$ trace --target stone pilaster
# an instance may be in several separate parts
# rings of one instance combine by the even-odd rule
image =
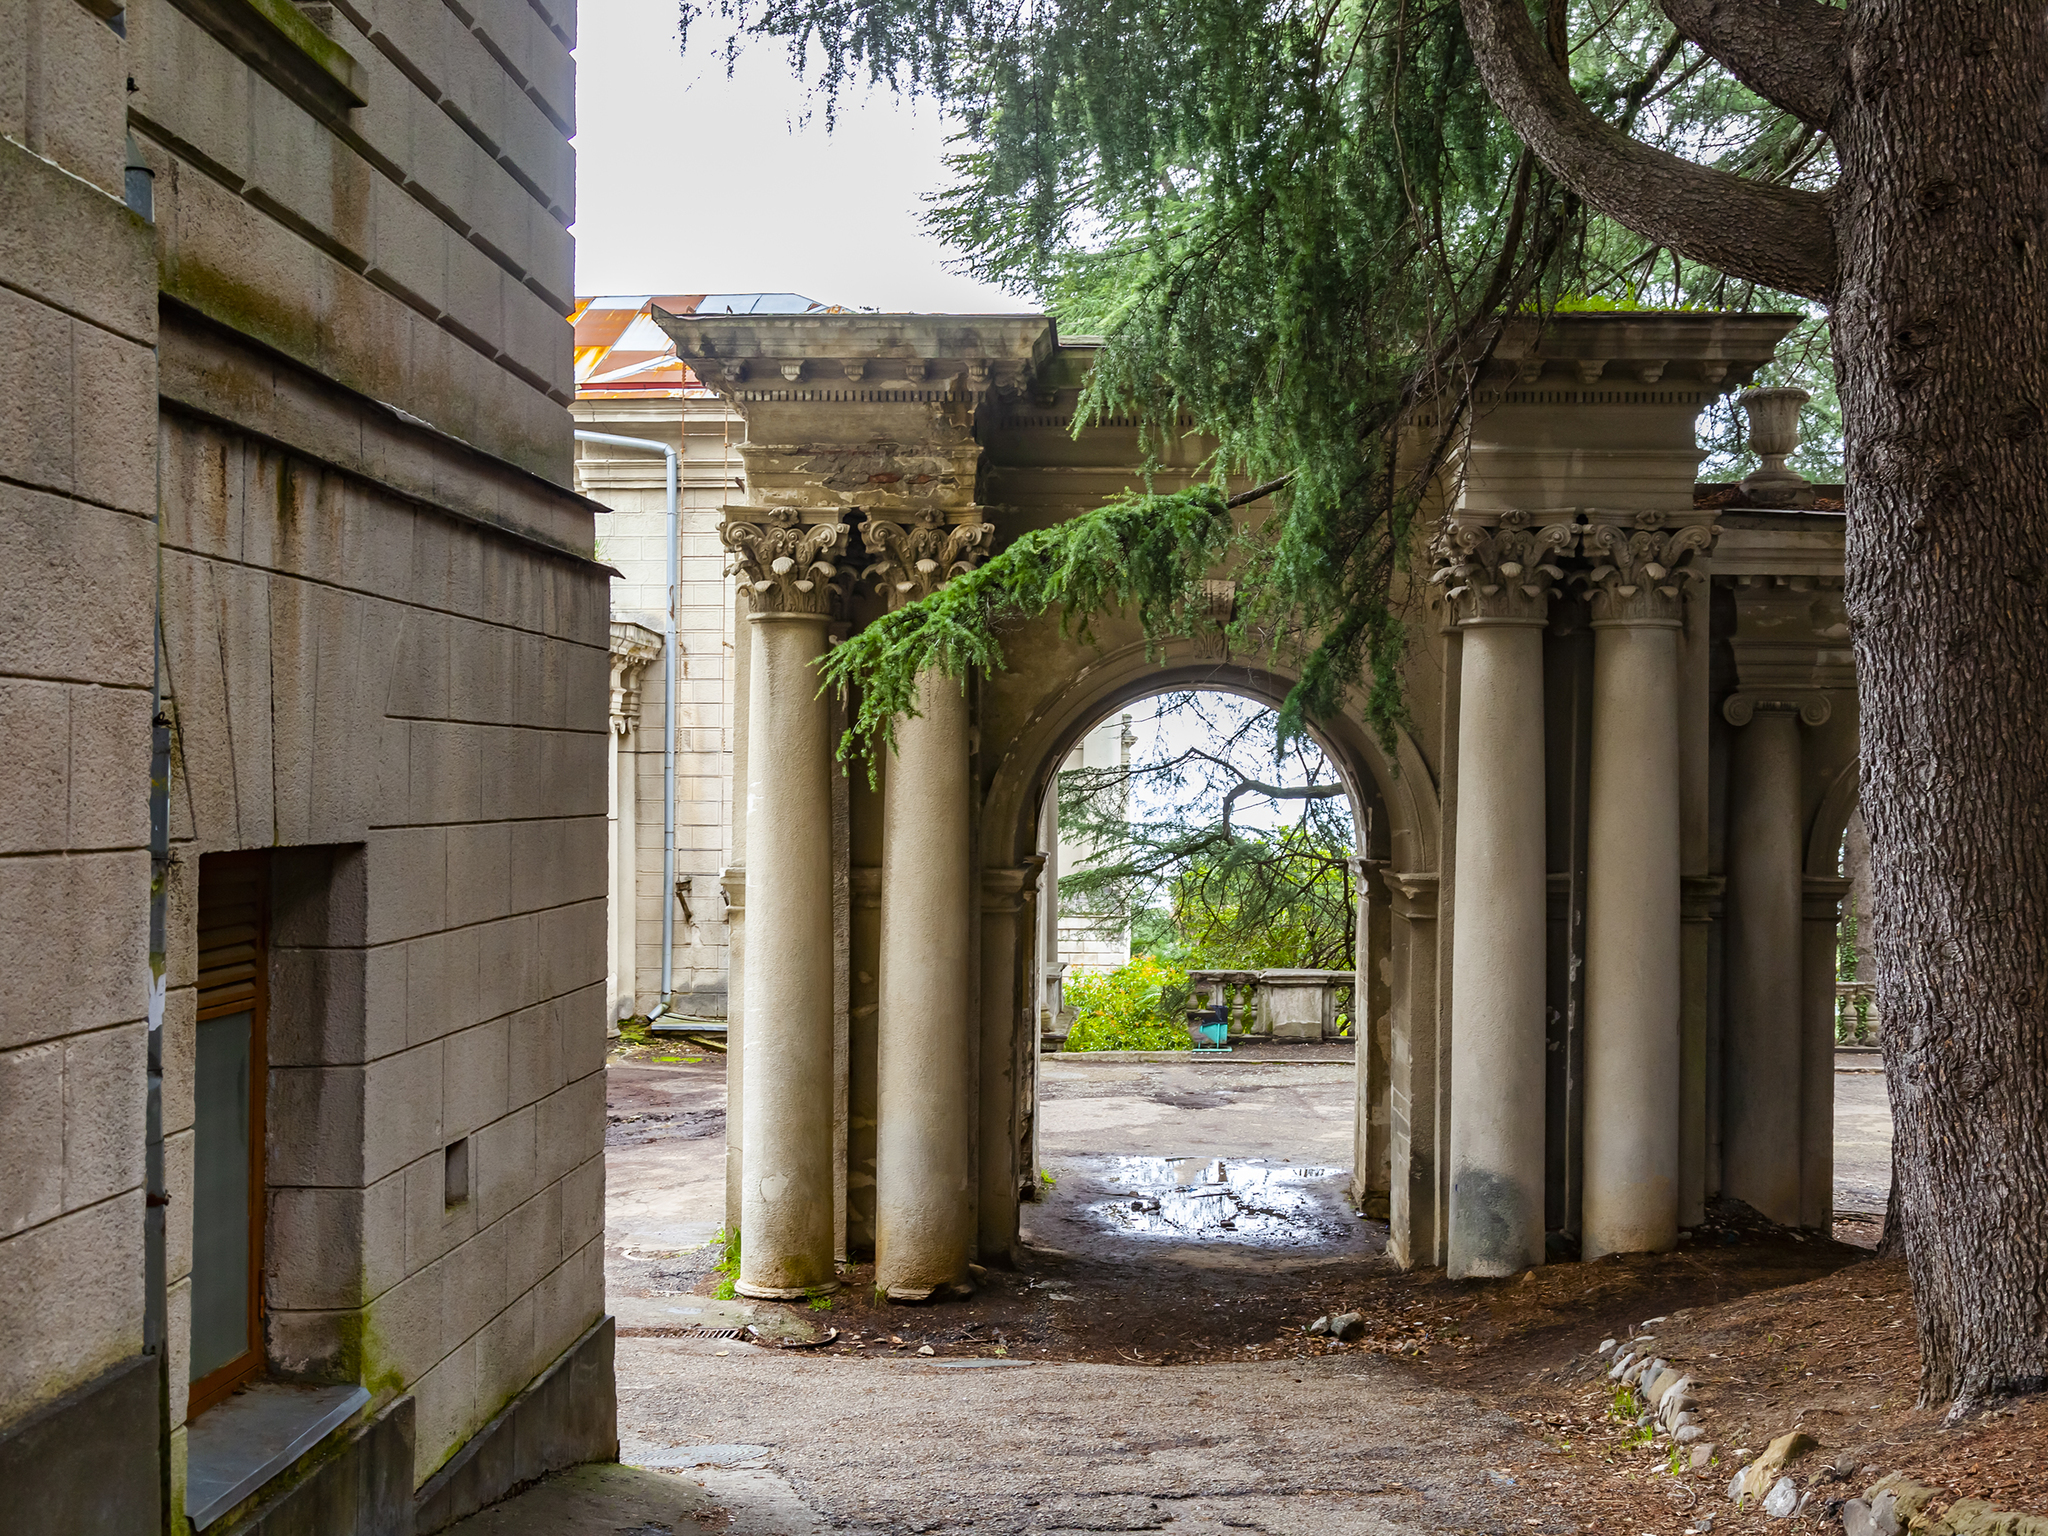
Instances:
[[[1534,527],[1528,513],[1508,511],[1493,525],[1453,522],[1439,535],[1437,576],[1461,641],[1458,732],[1460,794],[1456,835],[1457,911],[1452,933],[1449,1272],[1454,1278],[1506,1275],[1543,1262],[1545,1223],[1546,934],[1547,910],[1542,636],[1549,605],[1577,531],[1566,522]]]
[[[982,869],[981,878],[980,999],[981,1003],[977,1131],[978,1158],[977,1251],[982,1263],[1012,1261],[1017,1241],[1019,1190],[1032,1179],[1032,1171],[1019,1165],[1019,1119],[1024,1110],[1022,1090],[1036,1052],[1036,1028],[1028,1016],[1030,999],[1022,962],[1028,953],[1023,926],[1037,876],[1036,866]]]
[[[1691,561],[1712,547],[1716,529],[1651,510],[1622,518],[1598,513],[1581,538],[1595,643],[1588,835],[1585,1169],[1582,1250],[1587,1259],[1614,1252],[1666,1250],[1676,1243],[1681,1200],[1682,994],[1679,646]]]
[[[609,649],[610,693],[608,760],[610,790],[607,1015],[607,1031],[616,1033],[617,1021],[638,1011],[637,982],[637,800],[637,754],[629,745],[639,722],[642,681],[646,668],[660,656],[661,636],[637,623],[614,621],[610,626]]]
[[[610,722],[612,733],[621,738],[629,735],[639,719],[642,679],[646,668],[660,656],[660,635],[636,623],[615,621],[610,624],[609,647],[610,677]]]
[[[1391,920],[1390,991],[1396,1013],[1389,1076],[1390,1129],[1389,1256],[1402,1268],[1442,1263],[1445,1222],[1440,1180],[1441,1102],[1449,1031],[1440,1027],[1438,1008],[1437,920],[1440,876],[1434,871],[1399,872],[1383,865],[1380,874],[1389,898]]]
[[[1835,1060],[1835,992],[1839,917],[1850,882],[1843,877],[1806,875],[1802,882],[1801,1004],[1799,1029],[1801,1114],[1799,1226],[1832,1235]]]

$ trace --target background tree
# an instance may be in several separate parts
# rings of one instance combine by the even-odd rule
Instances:
[[[715,12],[734,48],[751,35],[780,38],[826,94],[862,77],[937,95],[965,125],[954,182],[933,215],[980,275],[1010,284],[1108,340],[1083,407],[1134,409],[1156,424],[1191,417],[1222,443],[1215,463],[1288,488],[1261,524],[1230,530],[1220,494],[1125,502],[996,556],[941,610],[910,604],[832,653],[831,675],[864,686],[865,727],[883,729],[919,666],[1000,665],[1002,623],[1016,613],[1137,604],[1151,630],[1200,625],[1192,586],[1232,539],[1254,540],[1235,643],[1295,651],[1302,678],[1281,720],[1289,735],[1360,685],[1383,732],[1397,719],[1401,620],[1387,599],[1420,488],[1461,426],[1473,379],[1508,316],[1584,300],[1804,307],[1829,325],[1850,483],[1849,605],[1858,663],[1875,901],[1895,915],[1875,958],[1898,1140],[1899,1197],[1930,1400],[1972,1401],[2048,1382],[2048,675],[2035,659],[2048,594],[2040,373],[2048,327],[2042,256],[2048,43],[2040,14],[2014,0],[1629,0],[1547,3],[1541,35],[1519,0],[684,0],[684,26]],[[1395,446],[1426,400],[1437,448],[1396,461]],[[1128,555],[1113,583],[1061,550]]]
[[[1355,833],[1345,787],[1311,736],[1280,742],[1276,712],[1224,694],[1183,692],[1161,696],[1130,763],[1062,772],[1059,785],[1062,837],[1092,850],[1078,869],[1060,873],[1061,907],[1132,913],[1134,946],[1187,969],[1309,968],[1341,970],[1353,967],[1356,893],[1349,862]]]

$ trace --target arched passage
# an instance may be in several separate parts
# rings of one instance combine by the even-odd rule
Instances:
[[[1039,887],[1041,808],[1062,762],[1096,723],[1143,699],[1180,690],[1227,693],[1278,709],[1294,681],[1285,672],[1218,659],[1183,641],[1154,648],[1135,640],[1099,651],[1061,676],[1046,669],[1008,673],[984,681],[981,805],[983,1008],[978,1244],[985,1255],[1007,1255],[1016,1244],[1020,1202],[1034,1190],[1038,1157],[1038,1014],[1047,954],[1040,904],[1057,898]],[[1391,761],[1355,712],[1348,710],[1312,726],[1312,734],[1346,787],[1360,860],[1358,1038],[1351,1146],[1352,1198],[1375,1215],[1389,1215],[1396,1090],[1393,1070],[1396,1044],[1410,999],[1396,948],[1435,940],[1405,920],[1397,939],[1389,889],[1374,872],[1434,871],[1438,814],[1432,778],[1412,742],[1400,735]],[[997,747],[989,727],[1007,719],[1015,722]]]

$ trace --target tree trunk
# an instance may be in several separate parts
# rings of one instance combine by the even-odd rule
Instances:
[[[1879,1258],[1898,1258],[1904,1254],[1903,1224],[1900,1213],[1900,1192],[1897,1174],[1897,1158],[1893,1156],[1893,1175],[1879,1241],[1874,1254]]]
[[[2048,444],[2041,401],[2048,388],[2047,175],[2048,38],[2038,6],[2004,0],[1852,0],[1846,30],[1848,79],[1831,120],[1843,171],[1833,210],[1840,274],[1831,318],[1848,446],[1848,599],[1861,701],[1863,810],[1871,836],[1873,907],[1886,915],[1875,956],[1886,1070],[1895,1123],[1895,1186],[1919,1321],[1925,1405],[1952,1402],[1958,1415],[1984,1398],[2048,1385]]]

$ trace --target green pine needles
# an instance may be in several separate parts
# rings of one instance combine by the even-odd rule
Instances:
[[[1059,610],[1063,629],[1086,640],[1092,615],[1135,607],[1149,640],[1201,626],[1196,587],[1229,550],[1235,533],[1225,498],[1214,486],[1161,495],[1128,494],[1062,524],[1028,532],[981,565],[952,579],[928,598],[897,608],[834,648],[820,664],[824,686],[857,689],[859,706],[840,747],[842,758],[866,752],[872,767],[895,740],[895,722],[915,712],[917,679],[928,668],[963,679],[973,670],[996,671],[1005,665],[1000,636],[1004,624]]]
[[[729,56],[750,41],[778,41],[820,94],[828,124],[845,85],[876,84],[936,99],[958,127],[950,186],[934,195],[928,221],[972,273],[1055,313],[1064,332],[1104,338],[1075,416],[1077,431],[1109,417],[1140,420],[1151,443],[1208,441],[1198,480],[1288,481],[1285,494],[1231,531],[1216,489],[1128,497],[1018,543],[837,649],[825,677],[860,692],[854,736],[871,746],[913,702],[917,671],[1000,667],[1003,624],[1057,607],[1072,631],[1093,615],[1135,604],[1153,638],[1198,621],[1189,586],[1239,537],[1233,648],[1283,656],[1299,680],[1281,713],[1282,741],[1355,699],[1385,744],[1401,720],[1402,584],[1416,527],[1468,421],[1492,347],[1518,317],[1607,300],[1675,308],[1787,307],[1787,301],[1681,262],[1586,212],[1541,171],[1494,111],[1478,79],[1456,0],[783,0],[681,0],[682,35],[717,25]],[[1655,0],[1547,0],[1552,55],[1591,108],[1652,144],[1735,171],[1814,186],[1832,172],[1831,143],[1751,94],[1677,38]],[[1768,379],[1816,389],[1815,441],[1826,440],[1832,390],[1824,347],[1812,345]],[[1744,468],[1732,410],[1718,412],[1708,433],[1721,473]]]

